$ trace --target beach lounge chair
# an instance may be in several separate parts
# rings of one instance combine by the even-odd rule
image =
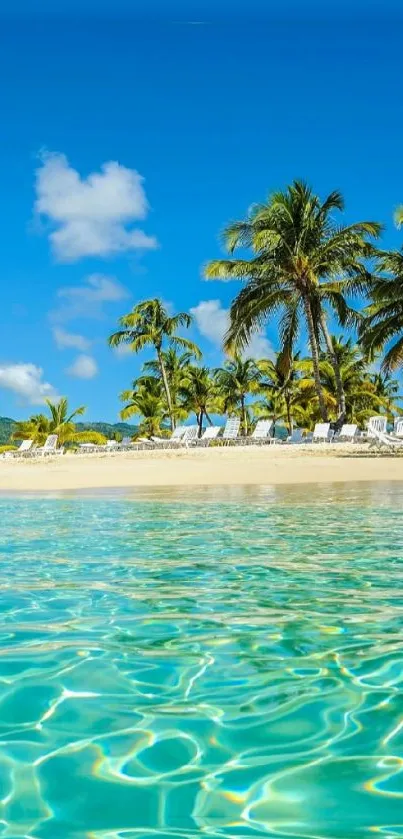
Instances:
[[[225,444],[235,441],[238,437],[240,425],[240,417],[229,417],[224,428],[223,435],[222,439],[225,441]]]
[[[395,423],[394,430],[394,434],[399,438],[403,438],[403,421],[402,419],[398,419]]]
[[[198,430],[198,425],[193,425],[191,426],[180,426],[173,431],[170,438],[165,438],[152,437],[151,439],[157,448],[175,448],[188,447],[189,444],[197,438]]]
[[[391,435],[385,432],[372,429],[370,444],[369,448],[378,448],[380,449],[385,448],[391,450],[389,451],[403,450],[403,440],[398,438],[397,436]]]
[[[195,445],[204,447],[209,446],[211,441],[216,439],[222,430],[222,426],[208,426],[205,430],[201,438],[195,439]]]
[[[129,436],[124,436],[126,437],[123,437],[121,442],[117,444],[120,450],[121,449],[130,448],[134,443],[134,442],[133,438]]]
[[[187,426],[185,432],[182,436],[179,441],[179,447],[183,446],[187,448],[190,444],[191,446],[197,438],[199,429],[197,424],[191,426]]]
[[[303,442],[304,441],[303,434],[303,429],[298,428],[294,428],[292,432],[292,434],[287,437],[286,443],[294,444],[298,444]]]
[[[153,441],[148,438],[140,437],[138,437],[135,442],[139,447],[143,448],[152,449],[157,447],[155,443],[153,443]]]
[[[175,446],[179,443],[186,432],[187,426],[177,426],[173,431],[170,437],[166,438],[154,436],[151,437],[151,442],[156,446],[160,446],[167,447],[172,444]]]
[[[333,438],[334,433],[330,428],[330,423],[317,423],[314,428],[312,442],[330,442]]]
[[[371,438],[376,436],[376,432],[386,433],[387,427],[387,418],[384,416],[374,416],[369,419],[367,426],[367,437]]]
[[[357,424],[343,424],[339,432],[334,438],[335,441],[348,441],[352,442],[357,439],[358,433],[358,428]]]
[[[58,435],[52,434],[47,437],[43,446],[38,448],[31,449],[30,454],[33,456],[64,455],[64,448],[62,447],[58,449],[57,446],[58,439]]]
[[[264,420],[262,419],[257,422],[254,430],[250,436],[245,438],[241,438],[241,442],[244,442],[248,444],[261,444],[275,442],[274,438],[270,436],[273,428],[273,420]]]
[[[33,444],[33,440],[31,439],[24,439],[21,443],[18,449],[15,451],[10,452],[9,454],[14,457],[22,456],[28,452],[32,451]]]

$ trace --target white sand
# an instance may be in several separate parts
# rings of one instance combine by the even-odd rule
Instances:
[[[68,454],[57,458],[0,460],[0,491],[50,491],[162,486],[185,486],[256,485],[378,481],[403,481],[403,457],[370,453],[365,445],[354,446],[350,444],[333,446],[326,444],[305,446],[252,446],[157,452],[127,452],[112,454]]]

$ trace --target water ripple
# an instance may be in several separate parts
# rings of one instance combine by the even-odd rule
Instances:
[[[269,836],[273,839],[363,839],[377,833],[384,839],[403,837],[403,548],[402,488],[273,490],[215,495],[205,491],[167,496],[160,492],[142,497],[0,499],[0,837],[37,839],[194,839],[202,834],[214,839]]]

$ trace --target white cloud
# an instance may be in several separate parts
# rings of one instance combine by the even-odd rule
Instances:
[[[0,387],[13,391],[17,396],[22,397],[23,401],[33,404],[43,404],[46,398],[54,399],[58,398],[58,394],[51,384],[43,380],[43,370],[39,367],[31,363],[17,363],[13,364],[0,364]]]
[[[55,327],[52,331],[55,342],[58,349],[74,348],[82,352],[88,350],[92,342],[83,336],[75,333],[71,333],[60,327]]]
[[[96,376],[98,372],[97,363],[93,357],[85,354],[80,354],[70,367],[66,371],[69,375],[77,378],[90,379]]]
[[[218,348],[222,349],[223,339],[229,325],[229,310],[222,307],[221,301],[217,300],[209,300],[207,301],[202,301],[196,306],[190,309],[200,333]],[[243,357],[265,358],[273,356],[273,348],[269,340],[265,337],[264,333],[260,331],[255,333],[252,337],[249,344],[242,353]]]
[[[121,344],[113,348],[113,351],[115,355],[119,358],[123,358],[128,356],[132,354],[132,350],[130,344]]]
[[[227,330],[229,322],[229,310],[222,308],[220,300],[211,300],[207,301],[201,301],[197,306],[189,309],[196,322],[199,332],[212,343],[221,348],[225,333]]]
[[[130,296],[128,292],[116,279],[100,274],[93,274],[86,278],[85,283],[81,286],[69,286],[58,289],[57,295],[61,302],[57,309],[50,313],[51,320],[58,322],[72,320],[78,318],[101,318],[103,314],[103,304],[109,302],[117,302]]]
[[[259,332],[254,334],[251,338],[247,348],[244,352],[243,355],[247,357],[251,357],[256,359],[269,358],[273,358],[274,352],[272,344],[263,333]]]
[[[41,157],[41,163],[36,172],[36,199],[34,207],[36,215],[47,219],[53,229],[49,237],[54,254],[60,261],[71,262],[87,256],[105,257],[125,251],[135,251],[157,248],[156,238],[147,235],[141,230],[132,226],[133,222],[144,219],[148,211],[148,204],[143,186],[143,177],[135,170],[129,169],[113,161],[104,163],[99,172],[93,172],[84,178],[69,163],[65,155],[57,153],[44,153]]]

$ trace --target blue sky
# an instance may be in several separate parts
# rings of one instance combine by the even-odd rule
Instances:
[[[40,410],[39,400],[48,393],[67,394],[73,404],[87,404],[87,419],[116,420],[119,409],[118,395],[138,372],[142,358],[115,355],[105,344],[118,316],[143,297],[160,296],[178,310],[196,309],[200,324],[191,333],[204,349],[208,363],[217,364],[221,358],[217,343],[227,307],[237,288],[236,284],[205,283],[200,276],[203,262],[220,255],[219,232],[228,220],[243,217],[250,204],[297,177],[305,178],[322,195],[338,187],[347,199],[344,221],[375,219],[386,223],[384,246],[399,247],[403,236],[392,227],[394,206],[403,201],[401,61],[403,18],[399,4],[343,3],[322,5],[288,3],[286,19],[278,4],[251,2],[246,15],[245,3],[151,2],[146,6],[125,2],[60,2],[56,8],[45,0],[36,18],[31,15],[32,3],[17,2],[0,20],[1,105],[2,123],[0,154],[2,245],[1,253],[0,366],[0,414],[18,418]],[[266,339],[275,344],[275,330],[269,325]]]

